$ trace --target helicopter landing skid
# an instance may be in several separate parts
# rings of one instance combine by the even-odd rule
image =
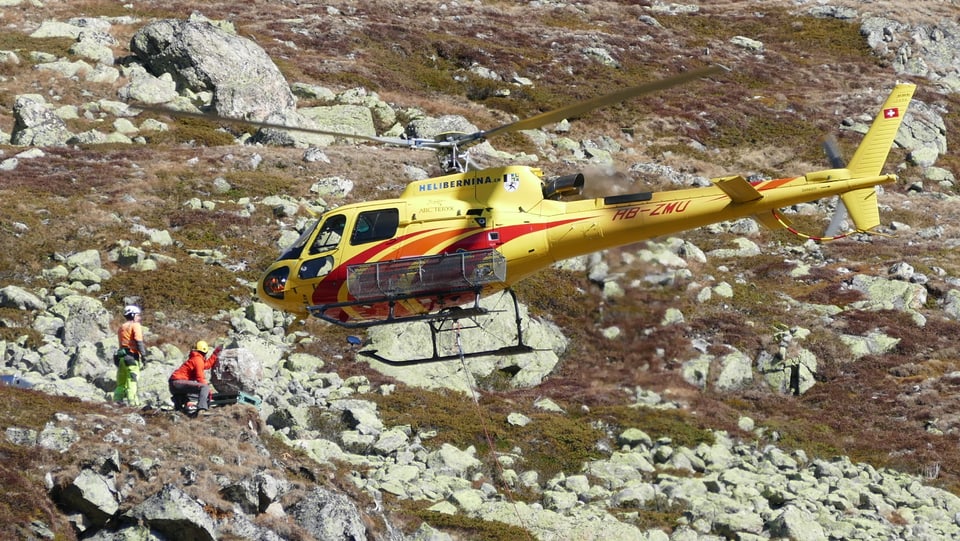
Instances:
[[[358,351],[359,354],[391,366],[404,366],[494,355],[502,356],[529,353],[535,351],[533,347],[524,344],[518,303],[516,295],[512,290],[507,289],[513,301],[517,336],[516,344],[505,346],[498,348],[464,353],[460,341],[460,330],[480,327],[476,320],[476,316],[487,315],[490,311],[481,307],[477,304],[468,308],[457,307],[445,309],[432,315],[433,319],[426,320],[431,330],[432,356],[414,359],[402,360],[393,360],[380,355],[377,350]],[[447,332],[457,332],[458,352],[454,354],[440,355],[437,339],[440,334]],[[471,326],[464,327],[459,324],[461,319],[466,319],[472,322]]]

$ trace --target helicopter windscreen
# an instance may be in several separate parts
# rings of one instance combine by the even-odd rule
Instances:
[[[310,249],[310,254],[312,255],[328,251],[337,247],[342,238],[346,223],[346,216],[342,215],[335,215],[326,219],[320,229]]]
[[[278,258],[280,260],[298,259],[303,249],[319,223],[319,220],[314,220],[305,227],[301,235],[294,243],[284,250]]]

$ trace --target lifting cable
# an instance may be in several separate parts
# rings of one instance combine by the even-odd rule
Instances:
[[[482,325],[478,319],[473,320],[477,328],[482,332],[485,337],[489,337],[490,342],[501,345],[508,345],[509,343],[502,334],[498,334],[489,330],[489,326],[493,324],[496,318],[493,314],[500,311],[491,309],[489,313],[485,314],[486,318],[486,323]],[[507,293],[506,288],[499,293],[499,298],[496,302],[498,307],[502,302],[504,297]],[[515,313],[515,316],[519,317],[519,313]],[[515,307],[515,311],[520,309]]]
[[[467,385],[470,390],[476,410],[477,416],[484,434],[489,450],[490,455],[499,474],[501,487],[503,488],[517,515],[518,521],[521,528],[527,529],[512,491],[508,485],[504,476],[504,470],[497,456],[492,436],[489,431],[483,416],[483,412],[479,403],[479,397],[471,375],[468,370],[466,365],[464,351],[462,346],[460,320],[454,321],[454,328],[456,339],[456,345],[458,350],[460,362],[466,378]]]

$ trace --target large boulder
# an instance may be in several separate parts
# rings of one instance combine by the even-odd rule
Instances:
[[[60,500],[65,507],[82,513],[96,525],[102,526],[118,511],[119,506],[116,488],[112,479],[97,473],[89,469],[83,469],[73,480],[64,487],[60,495]]]
[[[166,484],[160,491],[128,511],[124,516],[127,520],[148,525],[150,529],[159,533],[169,539],[176,539],[184,541],[212,541],[216,539],[214,522],[201,503],[179,488],[171,484]]]
[[[9,285],[0,289],[0,307],[9,308],[15,308],[21,310],[42,310],[45,306],[45,302],[36,295],[21,287],[14,285]]]
[[[244,348],[223,349],[218,357],[218,361],[211,371],[211,383],[218,393],[229,394],[237,394],[241,392],[255,395],[263,379],[263,366],[252,352]]]
[[[63,320],[62,337],[62,344],[67,347],[74,347],[84,342],[89,342],[93,343],[112,335],[110,312],[106,309],[98,299],[81,295],[72,295],[64,298],[49,309],[50,313]]]
[[[169,20],[155,21],[138,30],[131,40],[130,49],[150,72],[157,76],[168,73],[172,76],[179,89],[188,89],[194,93],[213,92],[212,106],[216,114],[233,118],[263,121],[276,114],[290,111],[295,108],[296,100],[284,77],[263,49],[253,41],[224,30],[211,22],[203,20]]]
[[[350,541],[368,539],[363,517],[357,507],[345,494],[328,490],[320,487],[316,487],[302,499],[291,506],[289,512],[298,525],[316,538],[333,541]]]
[[[423,322],[400,323],[369,328],[367,335],[368,346],[362,351],[372,351],[393,364],[366,356],[358,357],[379,372],[411,386],[426,388],[445,388],[466,392],[476,384],[476,378],[502,380],[517,388],[537,387],[553,370],[567,346],[567,340],[556,326],[548,321],[530,317],[525,305],[518,303],[524,344],[531,347],[532,351],[520,354],[503,354],[495,351],[517,344],[516,312],[510,295],[502,294],[483,298],[480,305],[490,313],[475,320],[464,319],[462,323],[463,331],[457,332],[448,324],[434,337],[428,325]],[[419,360],[432,358],[436,340],[436,355],[449,360],[437,362],[415,362]],[[463,374],[463,365],[458,359],[461,347],[467,358],[465,365],[470,374]],[[488,351],[490,355],[469,355]]]

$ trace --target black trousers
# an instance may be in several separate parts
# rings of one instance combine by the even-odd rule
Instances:
[[[197,406],[199,410],[205,410],[209,409],[209,402],[210,386],[196,381],[188,380],[169,380],[168,384],[171,395],[198,395],[198,404]]]

